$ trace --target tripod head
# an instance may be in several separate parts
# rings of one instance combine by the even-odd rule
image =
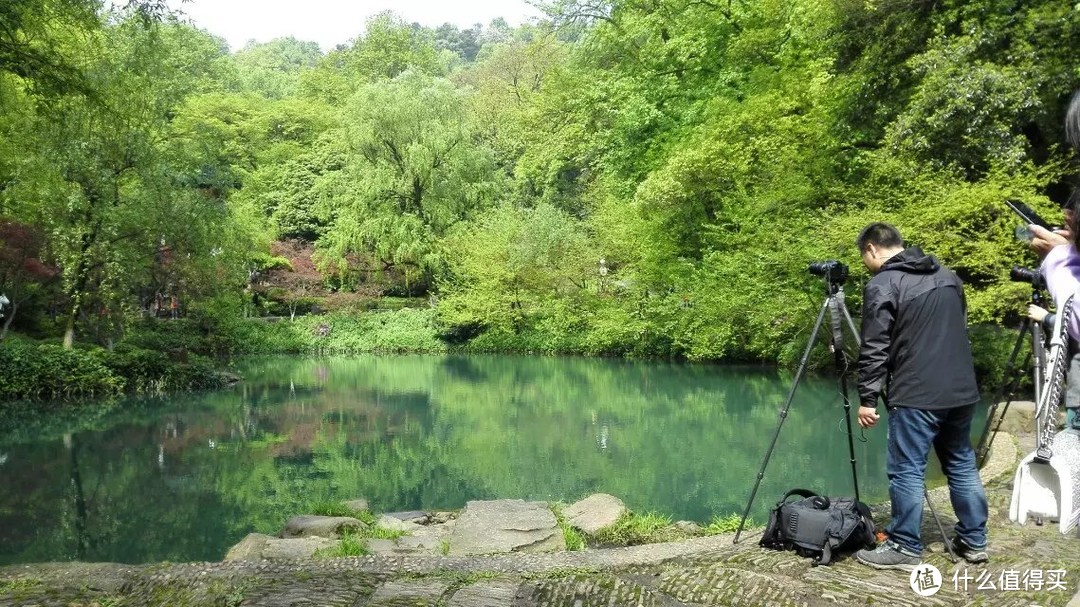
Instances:
[[[808,269],[811,274],[822,277],[825,281],[827,294],[836,294],[848,277],[849,273],[849,267],[836,259],[810,263]]]

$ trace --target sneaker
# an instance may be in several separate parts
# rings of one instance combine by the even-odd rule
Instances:
[[[896,569],[908,571],[914,571],[922,562],[921,557],[912,556],[900,551],[893,543],[883,543],[873,550],[863,549],[856,553],[856,560],[866,565],[879,569]]]
[[[988,554],[984,548],[972,548],[958,536],[953,538],[952,543],[952,548],[954,553],[969,563],[974,564],[987,562],[989,558]]]

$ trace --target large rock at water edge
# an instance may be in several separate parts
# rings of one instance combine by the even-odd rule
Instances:
[[[312,557],[317,550],[331,548],[337,544],[336,540],[316,536],[300,538],[281,539],[258,533],[251,533],[230,549],[223,560],[228,561],[251,561],[305,559]]]
[[[577,502],[565,509],[563,513],[568,524],[589,535],[594,535],[601,530],[612,525],[628,510],[623,502],[618,498],[609,494],[597,493]]]
[[[294,538],[315,536],[326,538],[339,538],[342,534],[350,532],[358,532],[366,528],[366,524],[356,518],[348,517],[335,517],[311,515],[301,515],[290,518],[281,534],[281,538]]]
[[[554,516],[545,502],[527,502],[518,500],[469,501],[456,522],[449,543],[449,554],[454,555],[483,554],[517,552],[541,552],[565,550],[565,540]]]
[[[262,552],[268,541],[276,538],[271,536],[259,533],[250,533],[238,543],[229,549],[223,560],[226,561],[235,561],[262,560]]]

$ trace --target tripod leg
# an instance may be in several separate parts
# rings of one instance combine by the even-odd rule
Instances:
[[[854,489],[855,499],[860,500],[857,476],[857,465],[853,442],[853,433],[851,421],[851,407],[848,395],[847,377],[848,373],[847,357],[843,349],[843,338],[841,322],[843,316],[850,318],[843,300],[844,295],[842,288],[829,298],[830,320],[832,333],[835,369],[840,379],[849,449],[849,455]]]
[[[1032,365],[1034,386],[1035,394],[1034,395],[1036,404],[1041,401],[1041,392],[1044,387],[1044,380],[1047,370],[1046,336],[1041,327],[1038,323],[1032,323],[1031,328],[1032,350],[1033,361]]]
[[[1018,354],[1027,335],[1031,320],[1025,317],[1016,341],[1007,362],[1002,384],[991,405],[987,415],[987,419],[976,448],[977,464],[981,466],[993,441],[991,430],[999,403],[1003,397],[1007,395],[1010,403],[1020,378],[1015,365]],[[1002,419],[1008,408],[1009,403],[1007,401],[1001,415]],[[992,433],[996,435],[996,428]],[[997,426],[1001,426],[999,421]]]
[[[733,543],[737,544],[746,522],[751,507],[764,475],[765,470],[779,436],[783,423],[786,418],[796,390],[800,380],[805,370],[809,356],[821,327],[830,300],[828,296],[822,304],[807,344],[785,403],[779,415],[779,419],[776,429],[766,452],[738,527]]]
[[[958,562],[958,558],[953,549],[952,544],[944,529],[940,519],[932,503],[932,502],[928,491],[924,484],[924,492],[925,498],[941,534],[945,547],[951,558],[951,560],[954,564]]]
[[[854,322],[846,305],[842,305],[840,308],[848,326],[852,334],[857,347],[861,347],[861,336],[859,331]]]

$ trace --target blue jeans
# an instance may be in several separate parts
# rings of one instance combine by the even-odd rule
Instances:
[[[969,547],[980,549],[986,547],[988,507],[984,489],[976,467],[974,450],[970,442],[970,431],[975,408],[973,404],[941,410],[924,410],[901,407],[890,408],[888,418],[888,439],[887,473],[890,480],[890,494],[892,509],[892,521],[886,530],[890,539],[904,551],[916,556],[922,553],[920,534],[922,520],[926,469],[930,447],[934,448],[948,482],[951,503],[957,517],[956,533]]]

